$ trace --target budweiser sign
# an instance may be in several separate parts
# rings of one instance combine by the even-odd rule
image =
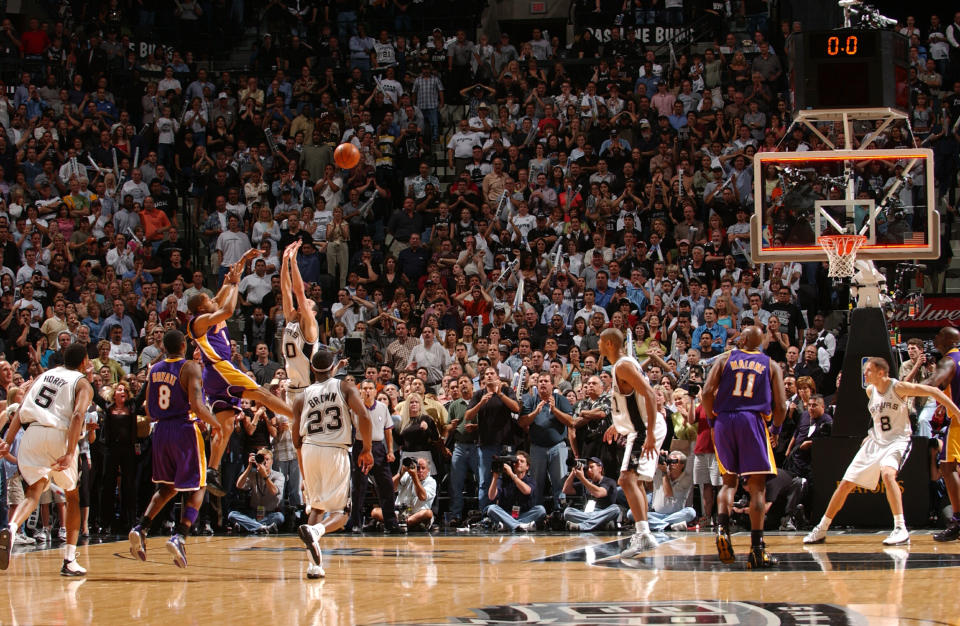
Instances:
[[[925,297],[923,308],[911,317],[908,310],[902,310],[895,313],[891,322],[904,328],[915,328],[934,327],[938,328],[947,325],[956,325],[960,320],[960,298],[954,297]]]

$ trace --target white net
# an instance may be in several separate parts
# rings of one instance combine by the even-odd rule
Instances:
[[[863,235],[832,235],[819,237],[817,241],[827,255],[829,263],[828,276],[832,278],[848,278],[853,276],[857,251],[866,242],[867,237]]]

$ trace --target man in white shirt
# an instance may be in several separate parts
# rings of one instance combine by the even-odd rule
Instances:
[[[452,136],[448,142],[447,147],[448,164],[450,168],[455,168],[457,173],[463,170],[472,157],[474,145],[482,146],[484,142],[484,138],[480,133],[470,130],[468,119],[461,119],[456,133]]]
[[[587,289],[583,292],[584,305],[574,316],[574,321],[578,318],[583,318],[588,326],[593,315],[596,313],[602,314],[605,324],[609,322],[608,314],[604,308],[600,307],[595,304],[595,291]]]
[[[238,290],[241,295],[240,303],[243,307],[250,308],[261,304],[264,297],[272,291],[271,278],[266,273],[266,262],[264,258],[257,258],[254,264],[254,272],[246,276],[241,280]]]
[[[447,351],[435,340],[434,331],[430,326],[425,326],[421,333],[421,345],[414,347],[411,352],[407,368],[413,371],[424,366],[427,370],[427,385],[434,386],[441,382],[443,374],[451,359]]]
[[[131,173],[131,179],[124,183],[121,190],[121,196],[129,195],[133,197],[133,201],[142,205],[144,198],[149,195],[149,187],[142,179],[142,171],[138,168],[134,168]]]
[[[137,362],[137,355],[131,344],[122,341],[122,326],[114,324],[109,332],[110,352],[110,357],[120,363],[125,373],[129,374],[131,370],[131,365]]]
[[[230,269],[252,246],[248,236],[239,230],[239,219],[231,213],[227,219],[228,230],[220,234],[216,243],[216,249],[220,265],[219,272],[219,278],[221,283]]]
[[[327,164],[324,168],[324,174],[322,179],[318,181],[314,187],[314,193],[319,195],[326,202],[326,208],[331,211],[339,205],[341,197],[341,189],[344,183],[342,177],[335,175],[335,167],[331,164]]]
[[[45,278],[49,275],[46,267],[38,261],[37,250],[29,247],[24,253],[25,264],[18,269],[16,276],[16,285],[22,285],[31,281],[36,271],[40,271]]]

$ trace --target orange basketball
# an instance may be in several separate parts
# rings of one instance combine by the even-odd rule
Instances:
[[[361,157],[359,149],[352,143],[347,142],[339,145],[335,150],[334,155],[334,159],[337,165],[343,169],[353,169],[359,162]]]

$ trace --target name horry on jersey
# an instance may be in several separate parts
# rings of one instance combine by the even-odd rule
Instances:
[[[68,384],[68,381],[59,377],[55,375],[48,375],[43,378],[43,385],[53,385],[57,387],[57,388],[61,388]]]

